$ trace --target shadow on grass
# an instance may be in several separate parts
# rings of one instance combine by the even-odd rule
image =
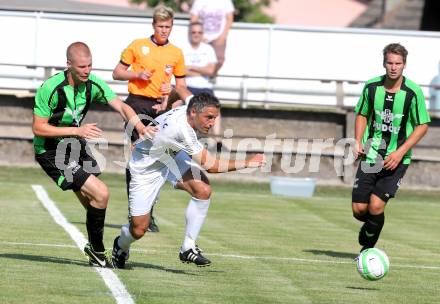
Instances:
[[[33,255],[21,254],[16,254],[9,253],[5,254],[0,254],[0,258],[5,258],[21,260],[50,263],[65,264],[84,266],[90,267],[89,266],[88,261],[84,260],[74,260],[60,257],[42,256]]]
[[[105,226],[103,227],[108,228],[112,228],[119,229],[123,226],[121,225],[126,225],[124,224],[115,224],[107,223],[103,225]],[[128,220],[127,221],[128,223]]]
[[[381,290],[378,288],[370,288],[364,287],[350,286],[345,287],[348,289],[359,290]]]
[[[115,224],[109,223],[105,223],[104,226],[106,228],[111,228],[120,229],[122,226],[123,225],[127,224],[126,223],[122,224]],[[86,225],[86,223],[84,222],[74,221],[70,223],[73,223],[71,224],[78,225]],[[128,223],[128,220],[127,221]]]
[[[358,255],[356,254],[344,252],[340,252],[328,250],[319,250],[310,249],[306,250],[302,250],[305,252],[311,253],[315,255],[324,255],[332,257],[342,258],[349,259],[355,259]]]
[[[206,267],[202,269],[192,265],[190,265],[192,269],[188,270],[174,269],[163,266],[151,264],[147,263],[133,262],[130,261],[123,270],[131,270],[137,268],[143,268],[156,270],[163,271],[175,274],[182,274],[194,276],[200,275],[203,272],[207,272],[211,273],[216,272],[220,272],[222,271],[208,270]]]
[[[88,261],[84,260],[76,260],[59,257],[45,256],[32,255],[24,254],[18,254],[8,253],[6,254],[0,254],[0,259],[3,258],[21,260],[36,262],[51,263],[83,266],[90,267]],[[125,269],[120,270],[131,270],[135,268],[142,268],[151,269],[168,272],[168,273],[189,275],[194,276],[200,275],[203,272],[222,272],[204,269],[200,270],[194,267],[193,269],[189,270],[182,270],[169,268],[162,266],[152,264],[135,262],[130,262]]]

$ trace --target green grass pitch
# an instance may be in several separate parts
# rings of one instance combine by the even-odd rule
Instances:
[[[297,199],[272,196],[267,184],[256,184],[213,182],[212,204],[198,243],[213,263],[211,267],[201,268],[179,262],[178,253],[184,231],[184,214],[189,195],[165,185],[155,212],[161,233],[149,234],[133,245],[127,270],[114,270],[136,303],[375,303],[438,303],[440,297],[440,191],[427,192],[402,189],[386,209],[386,223],[377,247],[388,253],[391,263],[389,275],[378,282],[369,282],[359,277],[353,261],[358,252],[357,233],[360,226],[351,216],[351,188],[318,187],[314,197],[309,199]],[[88,265],[87,260],[69,236],[52,218],[37,198],[30,185],[39,184],[43,186],[65,217],[85,235],[85,212],[72,192],[61,192],[41,170],[10,167],[0,167],[0,303],[72,303],[93,304],[116,303],[114,298],[96,271]],[[110,188],[111,194],[105,229],[105,245],[110,248],[121,225],[126,223],[127,209],[124,176],[104,173],[102,178]]]

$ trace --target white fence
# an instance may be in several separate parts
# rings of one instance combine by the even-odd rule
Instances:
[[[440,57],[440,34],[431,32],[399,31],[368,29],[333,29],[292,27],[235,23],[229,37],[225,64],[220,73],[229,77],[218,77],[216,84],[216,93],[220,98],[247,101],[350,106],[354,105],[362,86],[361,82],[383,73],[381,49],[387,44],[393,42],[401,42],[409,51],[408,63],[405,74],[415,82],[427,85],[438,72],[438,64]],[[0,88],[36,88],[44,78],[45,66],[65,66],[65,49],[72,41],[85,41],[91,48],[93,53],[95,72],[107,80],[111,79],[111,71],[119,60],[120,53],[133,39],[148,36],[152,33],[150,18],[83,15],[0,11],[0,38],[3,42],[0,54],[0,63],[17,65],[0,65]],[[170,40],[177,45],[182,45],[187,39],[187,20],[176,20]],[[121,94],[126,92],[126,83],[112,82],[112,87]],[[31,65],[38,68],[27,69],[23,65]],[[424,95],[429,95],[426,87]]]

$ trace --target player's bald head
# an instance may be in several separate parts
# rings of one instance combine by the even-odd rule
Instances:
[[[91,56],[91,52],[89,48],[85,43],[81,42],[74,42],[68,46],[66,53],[66,57],[68,61],[70,61],[75,60],[76,56],[80,56],[89,57]]]

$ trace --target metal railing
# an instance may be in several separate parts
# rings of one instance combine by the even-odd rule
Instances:
[[[242,108],[246,108],[250,105],[260,105],[266,108],[275,105],[310,107],[330,107],[340,110],[351,109],[359,97],[362,87],[363,81],[347,79],[328,79],[293,77],[274,77],[243,75],[229,75],[219,74],[213,87],[217,96],[223,101],[235,103]],[[4,63],[0,63],[0,90],[16,92],[17,91],[34,93],[44,80],[65,68],[61,66],[33,65]],[[94,68],[93,72],[105,80],[117,94],[123,97],[128,96],[126,82],[113,80],[111,74],[113,70],[106,68]],[[432,88],[440,90],[440,85],[430,85],[422,84],[421,88]],[[430,109],[433,114],[437,114],[439,110]],[[352,102],[346,102],[350,98]]]

